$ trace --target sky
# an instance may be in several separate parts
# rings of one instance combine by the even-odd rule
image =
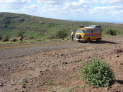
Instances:
[[[20,13],[32,15],[36,16],[52,18],[59,19],[69,20],[78,21],[91,21],[106,22],[123,23],[123,0],[0,0],[0,12],[5,12]]]

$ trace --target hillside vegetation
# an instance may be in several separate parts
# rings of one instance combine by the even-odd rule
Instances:
[[[20,37],[24,39],[48,39],[65,38],[69,38],[69,33],[70,35],[71,30],[75,30],[76,29],[81,25],[86,25],[97,24],[102,26],[103,28],[103,32],[104,34],[108,34],[112,35],[112,31],[113,33],[113,35],[123,35],[123,24],[104,23],[90,22],[80,22],[70,21],[60,20],[45,18],[33,16],[23,14],[7,13],[0,13],[0,38],[1,40],[4,39],[4,41],[10,40],[12,38],[16,37]],[[63,33],[64,31],[64,34],[60,34]]]

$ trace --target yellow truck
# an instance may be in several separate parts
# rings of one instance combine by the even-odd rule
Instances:
[[[84,26],[81,27],[77,30],[76,31],[74,34],[74,35],[73,39],[79,41],[93,41],[91,40],[100,41],[102,38],[102,30],[101,26],[95,25],[91,25],[89,26],[84,27]]]

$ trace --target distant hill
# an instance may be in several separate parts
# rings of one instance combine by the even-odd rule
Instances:
[[[46,18],[39,17],[22,14],[8,13],[0,13],[0,36],[1,38],[5,36],[9,37],[10,38],[18,36],[19,34],[23,34],[25,39],[40,39],[44,38],[45,39],[55,36],[55,35],[58,31],[62,31],[63,30],[67,32],[69,34],[71,30],[75,30],[76,29],[81,25],[89,25],[94,24],[101,25],[103,28],[105,34],[106,32],[106,30],[109,29],[117,30],[119,34],[122,34],[123,28],[123,24],[104,23],[92,22],[79,22],[73,21],[61,20]]]

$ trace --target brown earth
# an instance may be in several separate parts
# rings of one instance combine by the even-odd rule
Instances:
[[[93,42],[89,43],[81,43],[69,41],[56,41],[40,43],[25,44],[7,45],[0,45],[0,92],[123,92],[123,37],[113,37],[109,38],[105,38],[103,42],[97,43]],[[80,78],[80,74],[79,72],[81,67],[87,63],[87,61],[91,59],[93,57],[98,57],[102,59],[108,63],[111,67],[115,74],[116,78],[116,82],[110,87],[95,88],[88,85],[83,81]]]

